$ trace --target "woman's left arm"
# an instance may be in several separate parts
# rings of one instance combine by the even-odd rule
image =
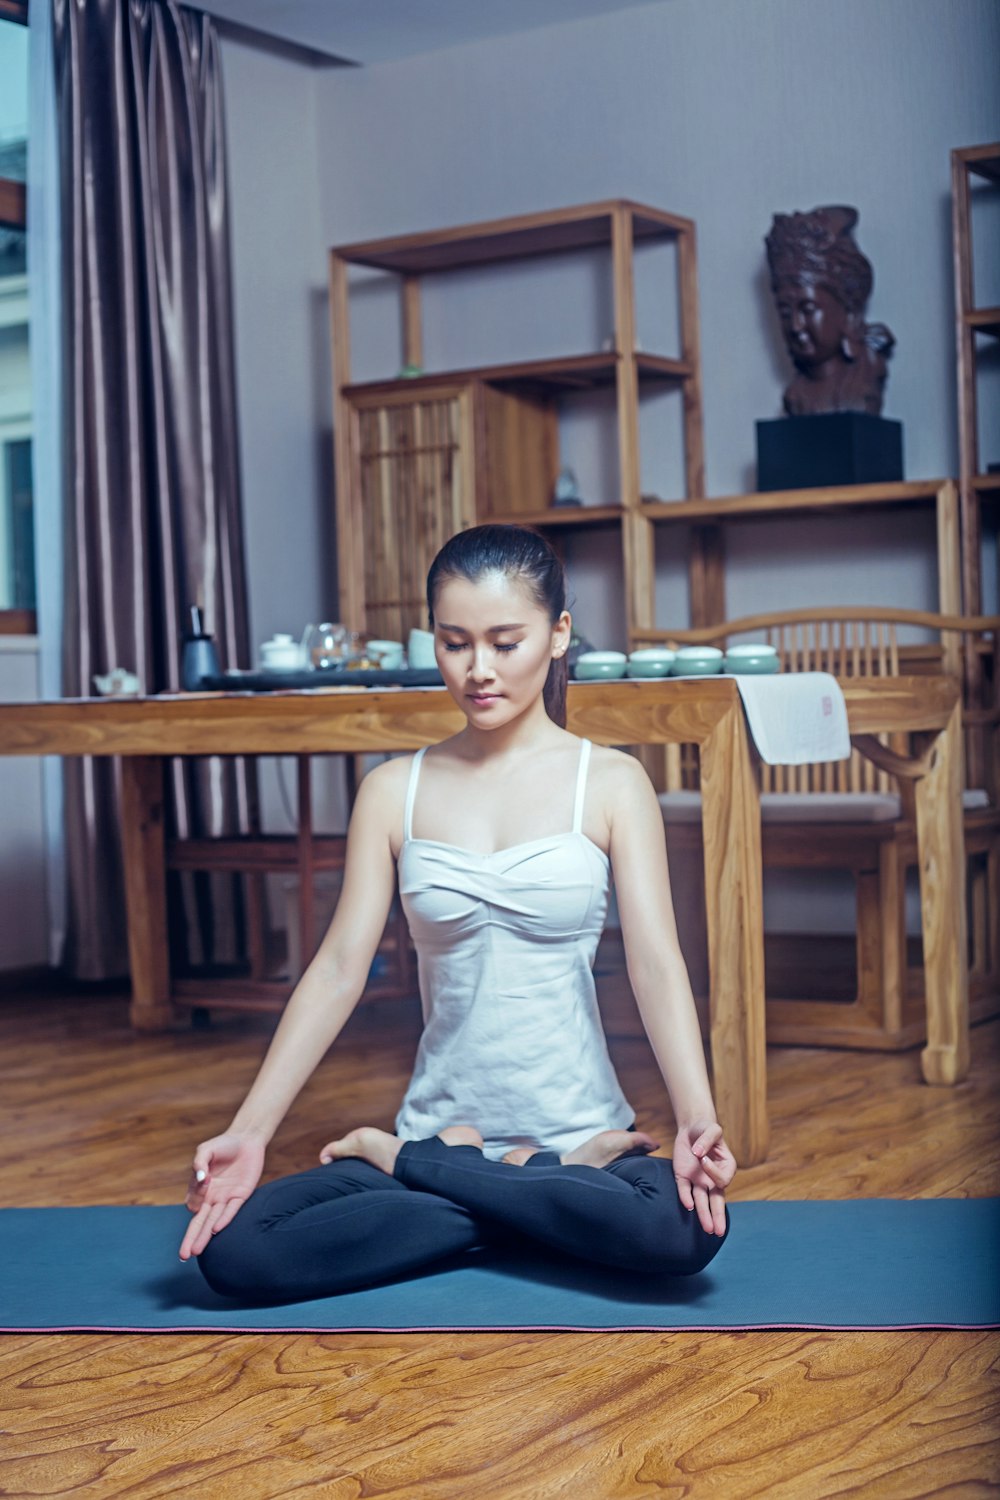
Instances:
[[[662,815],[656,794],[643,768],[632,756],[617,756],[609,778],[610,851],[629,977],[644,1027],[669,1094],[678,1127],[672,1162],[682,1203],[697,1212],[702,1225],[708,1232],[725,1233],[724,1190],[735,1174],[737,1164],[725,1142],[713,1102],[698,1019],[686,966],[680,948],[672,902]]]

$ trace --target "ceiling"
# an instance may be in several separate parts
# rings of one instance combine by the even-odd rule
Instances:
[[[243,28],[248,28],[346,63],[375,64],[439,50],[466,43],[619,11],[636,5],[644,0],[193,0],[196,7]]]

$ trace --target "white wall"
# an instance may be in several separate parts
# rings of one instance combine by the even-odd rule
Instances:
[[[227,123],[239,417],[252,640],[257,643],[279,630],[297,631],[329,605],[329,558],[321,544],[328,471],[330,405],[326,399],[329,333],[325,284],[325,241],[320,222],[319,133],[315,106],[317,71],[233,41],[222,41]]]
[[[326,243],[320,220],[320,158],[327,153],[316,111],[317,84],[327,74],[234,40],[223,39],[223,62],[226,103],[240,433],[251,636],[255,661],[258,644],[279,630],[301,635],[306,624],[337,617],[335,527],[332,506],[332,455]],[[269,759],[259,762],[265,823],[273,832],[291,829],[285,803],[295,808],[293,762]],[[318,826],[343,827],[339,774],[317,771],[315,780]]]

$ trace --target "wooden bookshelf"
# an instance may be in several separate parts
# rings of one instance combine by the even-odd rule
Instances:
[[[336,499],[341,617],[354,629],[376,628],[395,637],[425,623],[422,580],[436,548],[457,528],[489,520],[527,524],[563,537],[590,528],[620,528],[628,628],[653,626],[653,531],[640,494],[639,391],[660,385],[681,391],[685,499],[703,495],[704,471],[694,224],[683,217],[622,199],[334,248],[330,253]],[[442,371],[423,368],[421,282],[466,267],[608,247],[615,335],[613,349]],[[603,389],[614,392],[619,461],[618,492],[609,504],[554,508],[550,503],[559,464],[558,404],[573,392]],[[355,265],[399,276],[403,361],[419,374],[358,383],[351,381],[349,272]],[[679,317],[679,349],[670,355],[638,349],[632,264],[636,242],[668,241],[676,245],[675,294]]]
[[[924,482],[905,482],[775,491],[718,497],[711,499],[664,502],[651,497],[644,497],[643,512],[656,522],[690,523],[757,517],[767,518],[782,515],[804,515],[816,512],[889,507],[923,501],[933,502],[949,480],[932,480]]]
[[[959,478],[961,513],[963,594],[967,613],[980,613],[982,604],[980,507],[984,498],[992,497],[1000,486],[1000,475],[984,474],[985,461],[980,452],[977,409],[978,393],[978,336],[1000,337],[1000,307],[976,305],[972,221],[972,184],[977,176],[995,187],[1000,184],[1000,142],[952,150],[951,157],[952,213],[959,441]]]
[[[959,489],[953,480],[918,481],[764,492],[695,500],[663,501],[644,496],[642,512],[654,527],[689,525],[701,544],[688,552],[691,627],[713,626],[726,619],[725,582],[725,527],[733,521],[763,522],[821,515],[844,515],[917,505],[929,505],[935,508],[938,575],[938,610],[949,615],[962,613],[962,560]],[[651,638],[646,631],[632,629],[629,634],[630,644]]]
[[[595,505],[578,506],[550,506],[540,511],[519,513],[515,512],[501,513],[491,516],[491,520],[500,524],[521,524],[543,530],[549,528],[564,530],[611,526],[619,524],[625,513],[625,507],[618,505],[601,506]]]
[[[612,352],[526,361],[494,366],[472,367],[425,373],[405,378],[406,388],[415,398],[443,384],[480,381],[502,388],[533,390],[588,389],[615,384],[620,364],[620,357]],[[642,353],[635,356],[639,383],[682,382],[691,376],[691,368],[686,361]],[[360,395],[375,396],[398,391],[401,381],[397,378],[354,384],[344,387],[343,394],[349,399]]]

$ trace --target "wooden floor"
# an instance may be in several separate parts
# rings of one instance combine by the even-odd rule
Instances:
[[[969,1332],[819,1333],[507,1334],[336,1336],[8,1336],[0,1340],[0,1495],[275,1498],[312,1492],[334,1500],[603,1500],[651,1496],[814,1500],[827,1496],[975,1496],[1000,1490],[998,1334]],[[193,1144],[225,1124],[263,1049],[268,1024],[242,1019],[154,1038],[131,1034],[122,997],[21,995],[1,998],[0,1201],[6,1204],[167,1203],[180,1197]],[[769,1162],[738,1176],[732,1198],[983,1196],[1000,1192],[999,1022],[975,1030],[972,1077],[952,1091],[923,1086],[916,1051],[898,1056],[776,1049],[769,1056],[773,1141]],[[417,1041],[414,1006],[388,1005],[359,1014],[289,1116],[268,1161],[274,1174],[312,1162],[322,1142],[356,1122],[390,1125]],[[628,1037],[612,1044],[620,1075],[646,1129],[669,1129],[665,1095],[643,1041]]]

